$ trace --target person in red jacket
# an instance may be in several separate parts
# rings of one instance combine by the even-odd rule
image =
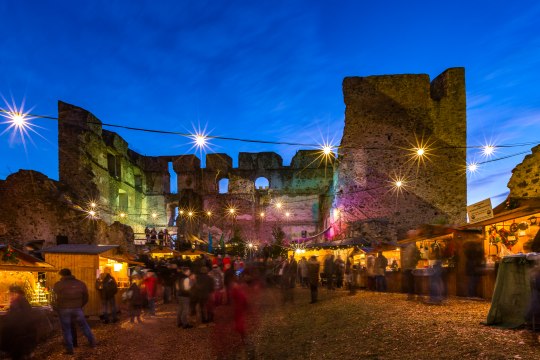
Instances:
[[[155,304],[156,300],[156,295],[157,279],[154,273],[149,270],[145,275],[143,282],[144,292],[146,296],[148,303],[148,314],[152,316],[156,316],[156,308]]]

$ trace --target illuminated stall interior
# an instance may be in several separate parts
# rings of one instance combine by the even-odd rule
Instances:
[[[57,271],[53,266],[41,260],[10,246],[0,245],[0,310],[6,310],[9,306],[10,299],[9,296],[9,287],[12,285],[18,285],[24,290],[27,298],[33,306],[45,306],[49,304],[50,296],[48,285],[45,281],[45,273]]]

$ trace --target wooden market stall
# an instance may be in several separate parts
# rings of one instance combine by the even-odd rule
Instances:
[[[27,298],[33,306],[49,306],[50,297],[48,289],[51,283],[46,283],[45,277],[45,273],[58,271],[53,266],[39,259],[9,245],[0,245],[0,312],[8,309],[10,301],[9,298],[9,287],[12,285],[18,285],[24,290]]]
[[[202,255],[204,255],[209,258],[212,259],[216,256],[215,255],[201,250],[195,249],[191,249],[193,250],[186,250],[178,252],[178,256],[187,257],[189,257],[192,261],[198,258]]]
[[[129,286],[129,268],[130,264],[135,263],[126,256],[119,253],[117,245],[65,244],[47,248],[42,250],[46,261],[51,264],[57,269],[69,268],[76,278],[86,283],[89,291],[89,301],[84,309],[87,316],[100,316],[100,301],[99,294],[95,287],[96,280],[102,272],[106,272],[106,268],[110,269],[112,275],[117,281],[119,290],[117,294],[117,301],[119,302],[122,294]],[[47,283],[52,285],[61,278],[57,272],[47,273]]]
[[[431,225],[425,225],[411,232],[409,238],[398,241],[402,258],[406,257],[407,246],[413,244],[416,248],[417,263],[415,273],[415,284],[416,292],[421,295],[429,294],[430,269],[436,262],[440,261],[443,269],[442,275],[445,295],[456,296],[468,296],[467,287],[468,281],[466,273],[466,249],[472,244],[481,244],[482,239],[480,231],[472,229],[459,229],[454,227]],[[491,297],[493,290],[493,284],[495,276],[494,271],[484,271],[478,285],[478,294],[487,299]]]
[[[483,287],[484,297],[490,299],[495,288],[496,270],[501,262],[507,257],[516,256],[522,254],[528,255],[534,252],[540,253],[540,243],[534,245],[534,240],[540,240],[539,229],[540,231],[540,199],[512,199],[501,204],[493,209],[493,218],[470,224],[462,227],[466,229],[477,228],[482,230],[482,245],[486,258],[486,263],[489,275],[484,277]]]
[[[182,252],[169,248],[156,248],[151,250],[150,250],[148,254],[151,258],[156,259],[167,259],[174,258],[178,257],[182,255]]]

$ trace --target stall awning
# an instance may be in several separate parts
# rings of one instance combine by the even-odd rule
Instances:
[[[462,229],[466,229],[486,226],[494,224],[501,222],[508,221],[518,218],[523,217],[530,216],[540,212],[540,199],[527,199],[525,200],[520,200],[522,205],[514,209],[505,211],[501,210],[497,211],[499,207],[494,209],[495,216],[490,219],[475,223],[468,224],[461,227]]]
[[[57,271],[53,266],[47,263],[42,260],[35,257],[16,248],[12,247],[8,245],[0,245],[0,249],[5,251],[10,250],[13,252],[16,262],[11,263],[9,262],[0,262],[0,270],[9,271],[20,271],[43,272],[52,272]]]

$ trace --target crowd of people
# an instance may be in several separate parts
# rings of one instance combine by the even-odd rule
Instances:
[[[172,245],[172,238],[168,232],[167,228],[157,231],[155,227],[151,229],[146,226],[145,230],[145,235],[147,243],[154,245],[169,247],[173,246]]]

